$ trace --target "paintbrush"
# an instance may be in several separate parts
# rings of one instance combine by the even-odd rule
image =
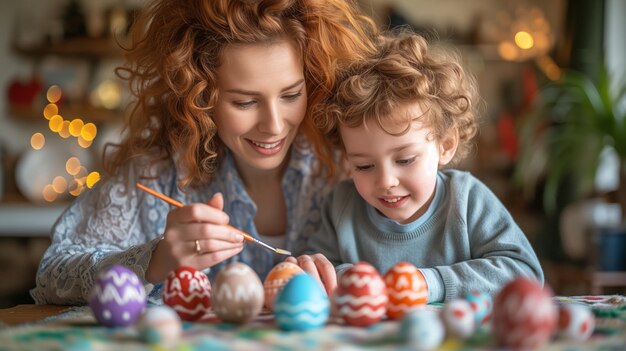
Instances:
[[[283,249],[273,247],[236,228],[227,224],[223,226],[225,226],[240,233],[244,238],[246,240],[252,242],[268,249],[276,253],[289,256],[291,255],[291,252]],[[139,183],[136,183],[136,186],[140,189],[170,204],[179,208],[184,206],[182,203],[167,196],[145,186]]]

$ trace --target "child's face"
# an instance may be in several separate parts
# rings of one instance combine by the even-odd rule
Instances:
[[[428,136],[430,130],[424,127],[422,123],[417,120],[412,122],[411,129],[404,135],[396,136],[388,134],[375,122],[370,122],[357,128],[339,127],[354,182],[360,195],[386,217],[404,224],[415,220],[426,211],[434,194],[438,169],[452,159],[457,146],[456,135],[448,136],[438,142]],[[393,113],[410,114],[417,117],[423,114],[419,104],[415,103],[398,109]],[[403,127],[392,129],[384,127],[392,132],[401,131]]]

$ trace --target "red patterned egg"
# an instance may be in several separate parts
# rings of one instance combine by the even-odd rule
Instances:
[[[392,319],[397,319],[402,317],[409,311],[427,303],[428,293],[427,285],[421,272],[413,264],[406,262],[400,262],[395,265],[385,274],[384,279],[386,285],[388,297],[387,312],[387,316]]]
[[[594,331],[595,323],[595,318],[591,310],[588,306],[574,303],[564,304],[559,306],[558,336],[564,339],[578,342],[582,342],[588,339]]]
[[[194,321],[199,319],[211,308],[211,286],[207,277],[204,273],[188,266],[182,266],[177,269],[169,273],[164,287],[162,299],[165,304],[173,308],[182,319],[188,321]]]
[[[260,312],[262,308],[264,300],[264,296],[263,285],[259,277],[254,270],[244,263],[236,262],[229,264],[218,273],[214,282],[213,301],[213,308],[218,317],[223,321],[233,323],[244,323],[256,317]]]
[[[263,285],[264,289],[264,304],[269,310],[273,310],[273,307],[276,297],[281,290],[294,275],[304,271],[296,264],[289,262],[281,262],[272,268],[266,277]]]
[[[547,287],[543,287],[538,281],[523,277],[518,277],[504,286],[502,290],[498,293],[494,302],[493,319],[493,331],[499,344],[505,347],[523,349],[531,349],[540,347],[549,340],[556,328],[558,314],[556,306],[553,302],[551,290]]]
[[[334,307],[338,314],[347,324],[355,326],[368,326],[379,321],[384,317],[388,300],[385,283],[376,269],[368,263],[364,262],[359,262],[341,274],[338,280],[338,286],[333,296]]]

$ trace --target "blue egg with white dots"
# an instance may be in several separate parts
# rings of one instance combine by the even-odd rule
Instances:
[[[471,308],[474,313],[475,323],[476,327],[486,323],[491,319],[493,308],[493,301],[492,297],[488,294],[484,292],[478,291],[473,291],[465,296],[465,300],[469,303]]]
[[[274,306],[274,312],[276,321],[279,328],[286,331],[301,331],[317,329],[323,327],[328,319],[330,311],[330,303],[328,298],[320,283],[306,273],[302,273],[296,275],[285,285],[276,298]]]

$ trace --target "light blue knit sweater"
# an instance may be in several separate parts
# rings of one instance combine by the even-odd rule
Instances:
[[[420,268],[428,285],[428,302],[440,302],[463,296],[475,290],[485,292],[493,296],[502,286],[516,276],[529,276],[543,282],[543,273],[537,257],[525,235],[499,200],[485,185],[469,173],[455,170],[439,171],[435,198],[427,212],[413,223],[402,225],[383,216],[360,197],[351,180],[346,180],[338,184],[327,199],[322,212],[323,228],[309,239],[309,252],[321,252],[333,263],[339,273],[358,261],[370,262],[383,276],[396,262],[407,261]]]

